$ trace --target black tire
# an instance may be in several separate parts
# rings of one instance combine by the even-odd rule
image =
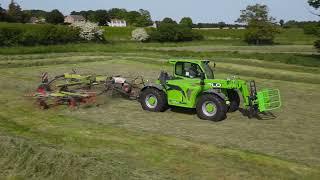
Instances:
[[[155,112],[165,112],[163,111],[167,110],[168,106],[166,94],[164,92],[154,88],[148,88],[144,90],[143,90],[140,95],[140,102],[143,109],[148,111]],[[156,104],[150,106],[150,104],[148,104],[147,99],[151,97],[149,96],[151,96],[156,99]]]
[[[201,119],[205,120],[218,121],[224,120],[226,117],[227,107],[225,101],[219,97],[213,94],[203,94],[199,99],[197,103],[196,109],[198,117]],[[211,114],[204,109],[204,106],[206,103],[215,105],[215,107],[216,111],[211,113]]]
[[[228,97],[230,102],[230,105],[228,107],[228,112],[235,112],[239,110],[240,102],[240,97],[237,91],[235,90],[227,90]]]

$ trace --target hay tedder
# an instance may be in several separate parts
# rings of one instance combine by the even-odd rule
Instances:
[[[253,117],[259,113],[265,113],[277,109],[281,107],[281,101],[279,89],[264,89],[258,92],[255,81],[246,81],[234,77],[226,79],[216,79],[215,77],[209,61],[201,60],[181,60],[177,59],[168,61],[173,65],[173,72],[172,76],[165,72],[161,72],[158,80],[153,83],[145,82],[142,76],[129,80],[119,76],[78,75],[74,70],[73,73],[67,73],[49,80],[47,72],[42,75],[42,82],[33,96],[37,99],[37,104],[42,108],[46,109],[52,106],[66,104],[73,108],[83,104],[91,104],[95,103],[97,96],[104,94],[117,94],[132,100],[138,100],[144,110],[155,112],[162,112],[171,107],[178,107],[191,109],[195,109],[199,118],[209,120],[218,121],[223,120],[226,116],[227,112],[234,112],[240,109],[240,98],[243,102],[243,108],[249,117]]]
[[[35,98],[38,106],[43,109],[47,109],[54,106],[61,105],[67,105],[71,108],[75,108],[82,104],[87,104],[91,105],[96,103],[96,97],[103,94],[120,95],[129,99],[137,99],[140,90],[144,85],[144,81],[141,77],[133,78],[130,82],[126,79],[122,77],[118,76],[113,76],[109,77],[107,76],[85,75],[79,75],[74,71],[71,73],[66,73],[62,75],[57,76],[50,80],[49,79],[48,73],[43,73],[41,78],[42,82],[38,87],[35,93],[31,94]]]

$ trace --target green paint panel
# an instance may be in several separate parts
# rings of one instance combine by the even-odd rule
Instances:
[[[178,107],[195,108],[199,97],[204,93],[211,93],[215,94],[224,99],[226,103],[230,100],[228,96],[227,90],[237,90],[242,98],[244,107],[248,109],[251,107],[258,106],[260,112],[270,111],[281,107],[281,101],[280,94],[279,90],[267,89],[260,92],[256,94],[251,92],[250,83],[244,80],[238,78],[222,79],[214,79],[213,71],[209,65],[209,61],[202,60],[186,59],[173,59],[168,62],[173,65],[173,77],[167,80],[164,86],[164,91],[167,95],[169,105],[178,106]],[[195,76],[189,76],[191,69],[196,67],[200,74],[204,72],[204,79],[202,83],[199,74]],[[156,83],[162,86],[158,80]],[[207,110],[211,110],[211,108],[207,106]]]
[[[214,105],[210,103],[206,105],[206,110],[209,112],[213,112],[215,109]]]
[[[148,100],[148,102],[152,105],[154,105],[156,101],[156,98],[152,97],[151,96]]]

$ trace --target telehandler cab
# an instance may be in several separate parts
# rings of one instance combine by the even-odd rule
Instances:
[[[234,77],[229,79],[215,79],[213,71],[209,65],[210,61],[203,60],[173,59],[168,62],[173,65],[173,76],[169,76],[167,72],[161,72],[158,80],[154,83],[149,83],[141,90],[139,99],[143,109],[146,110],[156,112],[164,112],[169,106],[173,106],[187,108],[195,108],[197,112],[198,117],[205,120],[220,121],[225,118],[227,112],[234,112],[238,110],[240,105],[240,96],[242,96],[244,108],[248,112],[251,117],[260,112],[265,112],[280,108],[281,104],[280,93],[278,89],[264,89],[257,92],[255,82],[253,81],[248,82]]]

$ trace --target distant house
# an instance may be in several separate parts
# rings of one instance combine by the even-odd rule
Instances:
[[[29,23],[34,24],[41,24],[46,22],[45,18],[31,17]]]
[[[125,20],[113,19],[109,22],[108,21],[108,26],[113,27],[126,27],[127,25],[126,21]]]
[[[153,23],[154,24],[149,27],[157,28],[159,23],[157,22],[153,22]]]
[[[31,17],[30,19],[30,23],[35,24],[37,24],[39,21],[40,20],[36,17]]]
[[[72,24],[76,22],[83,22],[87,20],[82,16],[80,15],[68,15],[70,16],[66,16],[64,22],[70,24]]]

